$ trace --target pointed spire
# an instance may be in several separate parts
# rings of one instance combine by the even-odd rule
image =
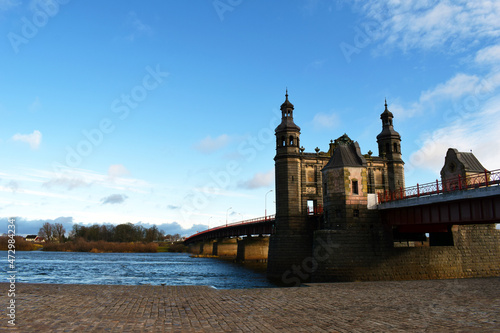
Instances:
[[[294,108],[293,104],[289,101],[288,96],[288,90],[286,87],[286,91],[285,98],[286,96],[285,102],[281,105],[281,109],[283,112],[287,112],[290,113],[285,116],[292,116],[291,111]],[[292,109],[291,110],[287,110],[290,109]]]
[[[387,101],[385,97],[385,104],[384,102],[385,108],[382,114],[381,115],[381,119],[383,119],[385,117],[390,117],[392,120],[393,116],[392,111],[391,113],[388,109]],[[392,124],[392,121],[391,122]]]
[[[288,130],[299,131],[300,133],[300,127],[297,126],[293,121],[293,115],[294,105],[289,101],[288,96],[288,88],[286,88],[286,92],[285,95],[286,99],[280,107],[282,115],[282,122],[276,129],[276,131]]]

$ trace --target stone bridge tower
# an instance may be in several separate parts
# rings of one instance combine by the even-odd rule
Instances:
[[[295,124],[293,118],[294,105],[288,99],[288,93],[286,93],[286,101],[281,105],[282,121],[275,131],[276,139],[276,149],[275,164],[276,174],[279,179],[276,179],[276,205],[277,209],[276,216],[297,216],[301,215],[300,195],[300,158],[299,153],[300,127]],[[292,225],[293,228],[301,227]]]
[[[281,122],[275,130],[276,140],[275,172],[276,176],[276,211],[275,234],[271,237],[270,242],[268,261],[268,277],[275,280],[283,280],[283,274],[289,270],[295,265],[311,254],[312,246],[312,232],[308,226],[307,219],[302,202],[302,175],[300,143],[300,127],[295,124],[293,118],[294,105],[288,100],[288,91],[285,100],[281,107],[282,118]]]
[[[401,146],[401,137],[399,133],[393,129],[393,114],[388,110],[386,100],[385,102],[385,109],[380,118],[382,121],[382,132],[377,136],[377,140],[379,151],[379,157],[383,158],[386,162],[387,186],[390,191],[394,191],[405,187],[404,178],[404,163],[402,159]]]

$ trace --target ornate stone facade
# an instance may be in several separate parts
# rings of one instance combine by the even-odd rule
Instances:
[[[347,209],[344,204],[346,199],[354,205],[366,205],[367,195],[397,188],[404,187],[404,163],[401,158],[401,136],[393,129],[393,115],[386,107],[380,117],[382,121],[382,131],[377,137],[379,156],[373,156],[372,152],[362,155],[358,144],[354,142],[345,134],[330,143],[328,151],[324,152],[317,148],[312,152],[306,152],[300,145],[300,127],[295,124],[293,118],[294,106],[289,100],[287,91],[284,102],[281,106],[282,119],[275,131],[276,139],[275,173],[276,177],[276,232],[271,238],[269,253],[268,274],[270,278],[280,278],[284,271],[311,255],[312,247],[312,233],[321,224],[326,225],[338,223],[337,218],[351,218],[356,208]],[[324,169],[336,152],[343,153],[345,145],[354,145],[355,155],[363,161],[361,166],[348,166],[343,170],[332,170],[327,182],[323,182]],[[328,184],[332,187],[332,196],[337,186],[341,186],[346,192],[338,192],[334,197],[340,199],[341,203],[330,203],[326,208],[327,214],[332,217],[331,221],[320,220],[315,213],[322,213],[324,205],[324,190]],[[351,185],[336,183],[338,178],[357,181],[357,194],[351,195],[353,188],[346,188]],[[339,163],[351,163],[340,156],[335,158],[335,167]],[[345,159],[352,157],[344,154]]]
[[[353,141],[345,134],[330,143],[328,151],[323,152],[316,148],[314,153],[306,152],[300,145],[300,128],[293,121],[294,105],[289,101],[287,92],[285,102],[281,105],[282,123],[275,129],[276,139],[275,173],[276,177],[276,218],[275,231],[270,240],[268,256],[268,277],[289,284],[295,284],[305,281],[341,281],[364,280],[442,278],[477,276],[494,276],[500,274],[500,232],[492,225],[470,226],[457,226],[448,231],[452,246],[429,247],[429,242],[424,242],[425,235],[412,235],[412,242],[408,241],[404,248],[397,244],[397,233],[383,224],[375,205],[377,193],[404,189],[404,165],[401,152],[401,136],[394,130],[392,114],[386,106],[380,117],[382,121],[382,131],[377,137],[379,152],[377,157],[370,151],[363,155],[358,143]],[[454,172],[462,172],[465,176],[470,168],[480,168],[468,154],[450,150],[442,174],[444,178]]]

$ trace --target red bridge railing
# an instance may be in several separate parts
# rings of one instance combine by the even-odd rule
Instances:
[[[270,221],[275,219],[275,215],[267,215],[267,216],[235,222],[222,225],[205,230],[197,233],[187,238],[186,240],[192,238],[193,238],[202,234],[208,233],[213,231],[231,227],[235,227],[244,225]]]
[[[489,171],[485,170],[484,172],[471,175],[464,177],[459,176],[455,178],[445,180],[444,182],[437,180],[434,182],[422,184],[418,184],[415,186],[404,188],[394,191],[386,191],[383,193],[378,193],[378,199],[379,203],[401,200],[424,196],[436,195],[482,187],[486,187],[500,184],[500,169]]]

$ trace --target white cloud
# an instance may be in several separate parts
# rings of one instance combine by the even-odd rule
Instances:
[[[87,187],[92,185],[92,183],[90,183],[81,178],[76,178],[60,177],[58,178],[54,178],[44,183],[43,182],[43,186],[48,188],[57,187],[62,187],[67,189],[70,190],[81,187]]]
[[[24,195],[37,196],[47,198],[49,197],[52,198],[67,200],[77,201],[82,202],[93,202],[89,200],[81,197],[75,196],[69,196],[66,194],[61,194],[49,192],[44,192],[28,189],[23,188],[23,189],[16,188],[16,193],[20,195]],[[0,186],[0,191],[3,192],[12,192],[13,190],[11,184],[8,184],[8,186]]]
[[[13,180],[12,180],[7,183],[7,188],[10,188],[14,194],[19,188],[19,186],[18,182],[17,182]]]
[[[340,120],[337,114],[335,113],[328,114],[322,113],[317,113],[314,117],[312,121],[313,125],[316,130],[327,129],[333,129],[339,126],[340,124]]]
[[[462,109],[470,109],[475,107],[478,102],[484,102],[485,98],[492,97],[496,88],[500,86],[500,73],[489,74],[482,79],[476,75],[470,75],[462,73],[457,74],[447,81],[421,93],[418,101],[412,103],[407,107],[397,104],[391,105],[391,111],[401,118],[418,116],[426,112],[432,111],[442,102],[451,102],[456,103],[453,112],[461,115],[465,113],[471,113],[470,110],[463,111]],[[447,111],[442,110],[445,115],[445,121],[448,122],[447,115]],[[450,108],[448,106],[445,110]]]
[[[203,139],[195,145],[194,146],[195,149],[203,153],[211,153],[226,146],[230,141],[230,137],[226,134],[223,134],[215,138],[210,137],[212,136],[208,136]]]
[[[320,0],[305,0],[307,1],[303,1],[302,8],[303,11],[309,15],[311,15],[316,12],[321,2]]]
[[[65,167],[53,171],[37,170],[30,170],[28,174],[30,177],[30,181],[42,182],[44,187],[50,188],[55,187],[62,187],[71,190],[82,187],[96,186],[119,191],[129,191],[139,193],[149,193],[149,189],[153,186],[149,183],[139,179],[118,177],[118,175],[125,175],[126,168],[119,165],[112,165],[108,171],[108,174],[103,174],[88,170]],[[110,177],[115,175],[115,179]],[[11,178],[17,179],[15,176]]]
[[[497,66],[500,64],[500,43],[499,45],[495,45],[486,47],[478,51],[475,58],[475,61],[480,64],[487,64]]]
[[[456,53],[474,46],[479,39],[500,37],[500,3],[496,1],[482,0],[470,1],[464,0],[446,1],[434,1],[410,0],[406,1],[384,0],[374,0],[364,1],[358,0],[356,3],[367,19],[379,22],[381,27],[375,38],[383,41],[382,49],[393,47],[408,51],[415,48],[426,49],[438,48],[444,52]]]
[[[130,173],[123,164],[116,164],[114,165],[110,165],[109,169],[108,170],[108,174],[109,178],[113,179],[119,177],[126,176],[130,175]]]
[[[192,189],[194,190],[192,191],[206,194],[209,196],[213,196],[232,197],[236,197],[253,198],[252,196],[236,191],[229,191],[219,187],[215,186],[207,186],[203,187],[196,187]]]
[[[22,3],[18,0],[0,0],[0,11],[7,11],[14,7],[15,7]]]
[[[486,169],[496,169],[500,167],[500,155],[493,152],[494,147],[500,146],[500,137],[498,134],[498,128],[500,128],[500,96],[496,96],[487,101],[478,113],[471,117],[459,117],[446,126],[422,135],[424,139],[420,149],[413,153],[410,157],[405,167],[410,170],[417,168],[426,169],[436,172],[439,171],[443,164],[445,155],[448,148],[455,148],[461,151],[467,152],[472,151],[483,165]]]
[[[250,179],[242,183],[240,186],[241,187],[249,189],[254,189],[258,188],[269,187],[273,185],[275,176],[275,171],[276,170],[272,169],[265,173],[257,173]]]
[[[319,70],[321,70],[324,66],[326,62],[325,60],[314,60],[306,66],[306,72],[313,72]]]
[[[133,41],[137,38],[144,35],[150,35],[153,33],[153,29],[148,25],[144,23],[140,20],[135,12],[131,11],[128,16],[128,24],[132,27],[133,31],[127,38],[131,41]]]
[[[447,99],[449,98],[454,99],[459,98],[467,94],[473,93],[477,85],[480,80],[476,75],[470,75],[459,73],[444,83],[438,84],[435,88],[426,91],[421,94],[420,99],[420,103],[428,102],[432,100],[439,99]]]
[[[41,109],[42,105],[38,96],[37,96],[34,101],[30,104],[28,108],[30,112],[35,112]]]
[[[40,144],[41,144],[42,136],[41,132],[37,130],[34,130],[34,132],[30,134],[15,134],[12,138],[12,140],[17,141],[19,141],[27,143],[30,145],[31,149],[35,149],[39,148]]]

